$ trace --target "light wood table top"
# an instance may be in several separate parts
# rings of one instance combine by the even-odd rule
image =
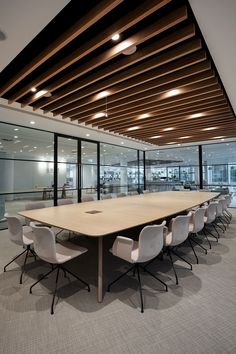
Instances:
[[[67,205],[19,212],[19,214],[42,223],[54,226],[74,232],[80,233],[94,237],[100,237],[119,232],[123,230],[144,224],[176,214],[217,197],[220,193],[188,191],[170,191],[168,192],[162,192],[143,194],[135,196],[128,196],[124,198],[119,198]],[[98,213],[91,214],[90,211],[98,211]]]

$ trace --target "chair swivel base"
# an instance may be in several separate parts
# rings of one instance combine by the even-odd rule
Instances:
[[[140,267],[150,275],[160,282],[165,286],[167,292],[168,290],[168,288],[166,284],[161,280],[145,268],[136,263],[124,273],[119,276],[108,285],[107,290],[109,292],[112,285],[113,285],[119,280],[126,275],[131,271],[133,271],[133,276],[135,276],[137,271],[138,283],[140,296],[141,308],[141,313],[143,313],[144,312],[143,299],[141,282],[140,273]]]
[[[57,264],[54,269],[53,265],[52,264],[52,269],[41,277],[41,278],[32,285],[31,286],[29,290],[32,295],[32,288],[42,280],[52,273],[56,270],[57,270],[55,286],[53,297],[51,305],[51,313],[53,316],[54,312],[54,307],[55,297],[57,292],[57,288],[59,273],[61,269],[64,273],[65,278],[66,277],[66,273],[68,273],[73,276],[78,280],[87,286],[88,290],[88,292],[90,292],[90,288],[89,284],[70,271],[59,264]]]

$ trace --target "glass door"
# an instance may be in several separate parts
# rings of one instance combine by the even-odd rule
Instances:
[[[81,180],[80,187],[80,192],[81,200],[87,200],[91,199],[95,200],[99,199],[98,167],[98,143],[91,142],[89,141],[81,140],[80,145],[81,156],[80,165],[80,176]]]

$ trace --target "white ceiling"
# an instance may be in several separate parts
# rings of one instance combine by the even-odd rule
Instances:
[[[0,38],[0,46],[1,50],[0,61],[0,71],[2,71],[38,33],[56,16],[69,1],[70,0],[0,0],[0,29],[1,33]]]
[[[217,68],[230,100],[233,107],[236,113],[236,74],[234,61],[236,56],[235,36],[236,30],[236,23],[235,19],[236,9],[236,0],[189,0],[202,32]],[[0,71],[46,26],[69,1],[70,0],[23,0],[19,1],[15,0],[0,0],[1,9],[0,14],[0,46],[1,50],[0,61]],[[42,112],[35,114],[29,108],[22,110],[19,104],[8,106],[6,100],[0,99],[0,121],[10,122],[27,126],[30,120],[35,120],[37,124],[37,128],[82,137],[89,133],[90,139],[112,143],[119,145],[121,140],[125,141],[125,145],[136,148],[144,149],[155,148],[147,144],[143,144],[104,133],[73,125],[58,118],[54,120],[53,117],[43,116]]]
[[[236,32],[236,0],[188,0],[191,6],[198,23],[213,59],[232,105],[236,115],[236,72],[235,68],[236,52],[235,38]]]

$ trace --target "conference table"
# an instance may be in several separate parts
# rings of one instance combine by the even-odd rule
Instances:
[[[83,234],[90,237],[98,238],[98,273],[97,296],[98,302],[102,302],[103,296],[103,238],[113,234],[120,234],[124,230],[143,225],[172,216],[187,210],[217,197],[220,193],[192,191],[169,191],[165,192],[150,193],[111,199],[57,206],[42,209],[26,210],[19,212],[20,215],[47,225],[53,226],[76,233]]]

